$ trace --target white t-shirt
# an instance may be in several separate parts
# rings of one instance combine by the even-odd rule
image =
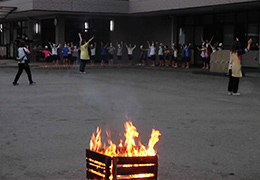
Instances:
[[[52,55],[57,55],[57,50],[59,47],[58,45],[56,48],[56,45],[51,45],[52,53]]]
[[[18,47],[18,58],[20,59],[24,59],[20,61],[17,62],[20,63],[25,63],[25,60],[29,60],[27,59],[27,55],[26,56],[25,51],[27,54],[28,51],[28,49],[24,47],[20,47],[19,49]]]
[[[133,55],[133,51],[136,47],[135,45],[133,48],[127,47],[128,55]]]
[[[92,48],[90,49],[91,53],[91,56],[95,56],[96,54],[96,48]]]
[[[151,55],[155,55],[156,53],[156,48],[154,46],[150,46],[150,51],[151,49],[150,54]]]

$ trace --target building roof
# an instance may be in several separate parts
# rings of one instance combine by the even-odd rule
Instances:
[[[16,7],[10,7],[0,6],[0,20],[2,20],[6,18],[10,13],[17,9]]]

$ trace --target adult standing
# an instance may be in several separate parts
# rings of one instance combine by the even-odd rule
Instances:
[[[26,71],[28,78],[30,86],[31,85],[37,84],[32,80],[32,77],[30,67],[28,62],[28,58],[27,54],[31,54],[30,53],[28,46],[24,46],[26,45],[22,42],[21,44],[20,42],[20,45],[18,49],[18,60],[19,58],[18,65],[18,71],[15,78],[13,82],[13,85],[19,85],[18,82],[19,79],[24,69]]]
[[[90,60],[89,54],[88,51],[88,45],[94,38],[94,36],[87,41],[87,42],[82,40],[82,38],[81,33],[78,33],[80,41],[79,40],[80,50],[81,50],[80,53],[80,61],[81,59],[80,67],[79,69],[80,73],[85,73],[85,67],[88,60]],[[81,43],[84,42],[84,44]]]
[[[231,47],[230,53],[229,70],[228,72],[229,76],[228,91],[228,95],[240,95],[240,93],[238,93],[239,80],[242,76],[241,65],[241,55],[249,51],[252,41],[252,39],[249,39],[248,42],[247,48],[243,49],[241,49],[241,46],[239,41],[237,37],[236,40],[237,41],[234,41]]]

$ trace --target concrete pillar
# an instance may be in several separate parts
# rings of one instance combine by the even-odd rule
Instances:
[[[171,16],[171,22],[172,20],[171,25],[171,46],[173,43],[178,44],[177,39],[178,32],[177,25],[177,17],[175,16]]]
[[[55,27],[55,43],[57,44],[62,43],[62,45],[65,41],[65,18],[61,17],[57,17],[56,20],[57,18],[57,23]]]
[[[34,46],[37,44],[34,43],[35,35],[35,21],[30,19],[28,21],[28,30],[27,34],[29,39],[30,40],[34,41],[30,43],[30,47],[31,55],[30,54],[31,58],[31,61],[36,61],[35,54],[36,54],[34,50]]]
[[[259,65],[259,70],[260,68],[260,48],[258,51],[258,55]],[[259,38],[260,36],[260,18],[258,18],[259,20],[259,25],[258,23],[259,29]],[[258,44],[260,45],[260,37],[259,40]]]

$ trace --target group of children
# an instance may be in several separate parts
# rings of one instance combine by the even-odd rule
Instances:
[[[191,44],[183,44],[178,47],[174,44],[170,47],[161,43],[155,42],[149,43],[151,42],[147,41],[148,48],[144,48],[144,44],[140,46],[140,50],[139,63],[143,66],[155,66],[157,57],[158,55],[159,62],[159,66],[171,67],[176,68],[179,66],[179,61],[181,61],[181,68],[190,68],[190,49]],[[46,66],[48,66],[48,62],[52,62],[54,67],[59,65],[61,55],[63,58],[63,66],[67,67],[72,64],[73,65],[79,64],[79,59],[80,49],[78,46],[74,46],[72,42],[67,44],[61,45],[62,44],[57,45],[53,43],[49,43],[49,48],[45,45],[45,50],[42,50],[45,56],[46,62]],[[106,62],[109,66],[114,64],[115,55],[116,56],[118,66],[122,65],[123,48],[126,47],[128,60],[128,65],[133,65],[133,56],[136,45],[129,44],[121,42],[119,44],[117,41],[115,48],[113,43],[106,44],[104,45],[102,41],[100,44],[101,58],[101,66],[105,66]],[[215,52],[222,49],[222,43],[211,45],[212,38],[209,42],[202,40],[202,44],[201,47],[197,47],[197,50],[200,51],[200,55],[202,59],[203,69],[209,69],[210,59],[210,52]],[[98,43],[94,42],[89,45],[88,49],[90,57],[90,63],[92,67],[97,60],[96,55],[97,44]],[[51,51],[47,50],[51,49]]]
[[[148,48],[146,49],[142,44],[140,47],[140,52],[139,61],[142,66],[148,65],[149,66],[155,66],[156,58],[158,54],[160,62],[159,66],[167,66],[165,67],[171,66],[175,68],[178,67],[178,51],[177,47],[173,44],[171,48],[171,50],[168,46],[164,46],[161,42],[159,46],[158,42],[154,43],[154,42],[150,43],[148,40],[147,45],[148,43]],[[108,44],[108,42],[105,46],[101,41],[101,66],[104,66],[107,61],[109,65],[113,65],[114,56],[116,53],[118,64],[118,65],[122,65],[123,48],[124,44],[123,42],[117,43],[117,48],[113,47],[113,43]],[[189,48],[191,44],[189,44],[181,46],[182,58],[182,67],[185,68],[189,68],[190,56]],[[128,65],[132,65],[133,63],[133,54],[136,47],[136,45],[132,46],[132,44],[127,45],[125,42],[125,46],[127,50],[128,60]],[[90,58],[92,66],[95,60],[96,52],[95,54],[96,48],[96,43],[90,45]]]
[[[77,64],[77,60],[79,60],[79,49],[76,45],[75,47],[72,42],[70,43],[66,43],[62,46],[61,44],[57,44],[49,42],[49,47],[46,45],[44,50],[40,50],[40,52],[44,53],[45,61],[45,67],[48,67],[49,62],[52,62],[52,66],[54,67],[59,65],[60,59],[61,59],[60,56],[61,54],[63,58],[63,63],[62,63],[64,67],[68,67],[71,65],[75,65]]]
[[[197,47],[197,50],[201,52],[200,55],[202,59],[202,63],[203,65],[202,69],[209,69],[210,61],[210,52],[215,53],[213,52],[219,51],[223,49],[223,45],[224,44],[216,42],[213,46],[211,43],[213,39],[213,36],[209,42],[207,40],[205,41],[201,38],[202,43],[201,47]],[[211,50],[209,49],[210,47],[211,49]]]

